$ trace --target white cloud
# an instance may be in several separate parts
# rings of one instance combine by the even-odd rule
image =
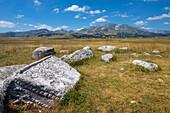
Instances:
[[[56,30],[67,29],[69,27],[67,26],[63,25],[65,26],[60,26],[55,28],[54,30]]]
[[[166,18],[170,18],[170,12],[167,14],[163,14],[159,16],[148,17],[147,20],[151,20],[149,21],[156,20],[160,20]]]
[[[170,22],[165,22],[162,24],[169,25],[170,23]]]
[[[151,30],[153,28],[145,27],[141,27],[141,29],[147,30]]]
[[[164,7],[164,10],[169,10],[170,8],[170,7]]]
[[[155,2],[160,0],[144,0],[144,2]]]
[[[19,19],[24,17],[24,15],[18,14],[15,18]]]
[[[69,27],[67,26],[61,26],[54,28],[51,26],[45,24],[41,24],[37,26],[34,26],[34,28],[39,29],[47,29],[53,31],[64,29],[67,29]]]
[[[97,19],[96,20],[91,22],[90,24],[91,26],[96,23],[101,22],[106,22],[108,20],[105,18],[108,18],[108,16],[105,16],[101,17]]]
[[[83,20],[84,18],[84,20],[88,18],[86,17],[82,17]]]
[[[75,29],[78,31],[79,31],[85,28],[86,27],[82,27],[82,28]]]
[[[81,14],[77,14],[77,16],[76,14],[74,18],[80,18]]]
[[[17,25],[11,22],[1,20],[0,23],[0,28],[12,28],[16,26]]]
[[[53,12],[58,13],[59,13],[59,8],[55,8],[54,7]]]
[[[84,12],[90,8],[87,6],[80,7],[77,5],[73,5],[63,10],[66,11],[79,12]]]
[[[103,11],[98,10],[94,10],[93,12],[92,9],[89,13],[89,14],[94,15],[94,14],[98,14],[106,12],[106,10],[101,10]]]
[[[40,6],[41,4],[42,3],[38,0],[33,0],[35,6]]]
[[[140,26],[145,25],[148,23],[145,21],[138,21],[133,24]]]
[[[128,5],[133,5],[133,3],[131,2],[129,2]]]
[[[116,16],[124,18],[128,18],[129,16],[125,13],[121,14],[120,12],[114,12],[114,16]]]

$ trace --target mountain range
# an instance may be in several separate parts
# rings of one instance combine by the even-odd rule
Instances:
[[[101,24],[103,25],[93,26],[89,28],[85,28],[79,31],[75,32],[72,29],[71,31],[67,31],[63,29],[55,31],[50,31],[47,29],[32,30],[28,31],[20,32],[12,32],[0,33],[0,36],[13,37],[30,37],[37,36],[39,37],[44,36],[61,35],[66,35],[68,34],[73,36],[77,38],[100,38],[105,37],[103,38],[111,37],[109,38],[116,37],[122,38],[135,37],[157,37],[166,36],[170,36],[170,31],[158,30],[154,30],[150,31],[143,29],[130,26],[126,24]]]

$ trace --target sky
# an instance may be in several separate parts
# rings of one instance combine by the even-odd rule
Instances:
[[[67,30],[72,30],[77,31],[91,26],[95,26],[101,24],[106,24],[110,23],[117,24],[127,24],[132,26],[149,30],[170,30],[170,0],[0,0],[0,32],[7,32],[12,31],[17,32],[30,30],[41,29],[47,29],[52,31],[64,29]]]

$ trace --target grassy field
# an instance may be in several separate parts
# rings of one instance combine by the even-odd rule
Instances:
[[[28,64],[36,60],[31,59],[31,54],[34,49],[41,46],[45,46],[54,47],[56,51],[55,56],[60,57],[64,55],[58,52],[62,49],[66,49],[72,52],[85,46],[90,46],[92,49],[95,55],[93,58],[88,59],[73,63],[69,64],[78,70],[81,74],[81,80],[77,84],[74,89],[70,90],[65,96],[63,100],[59,102],[55,102],[52,108],[48,110],[47,109],[35,108],[31,106],[18,106],[8,105],[8,109],[13,113],[36,113],[40,112],[47,113],[90,113],[153,113],[170,113],[170,39],[102,39],[64,40],[32,39],[0,39],[0,66],[3,66],[17,64]],[[144,70],[143,68],[132,65],[131,62],[136,59],[144,60],[155,63],[160,66],[160,70],[156,71],[152,71]],[[126,46],[130,49],[127,51],[118,51],[106,52],[98,51],[97,48],[104,45],[112,45],[118,47],[124,47]],[[105,62],[101,60],[101,55],[106,53],[112,53],[114,56],[114,60],[109,63],[105,63]],[[151,53],[152,50],[160,50],[162,58],[159,57]],[[140,55],[138,57],[134,57],[130,54],[134,52]],[[144,55],[143,52],[147,52],[151,54],[150,56]],[[125,70],[121,70],[122,67]]]

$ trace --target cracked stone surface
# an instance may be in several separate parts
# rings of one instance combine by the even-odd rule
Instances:
[[[141,66],[149,70],[157,70],[158,69],[158,65],[153,63],[145,62],[147,61],[138,60],[134,60],[132,63],[135,65]]]
[[[38,47],[40,48],[36,48],[32,53],[32,58],[36,59],[41,58],[45,56],[51,55],[55,53],[55,52],[54,48],[50,47]]]
[[[83,47],[85,48],[76,51],[69,55],[65,55],[62,57],[60,58],[63,60],[69,62],[73,62],[88,58],[92,57],[94,55],[90,47]]]
[[[115,49],[117,48],[115,46],[111,46],[107,45],[109,46],[102,46],[97,49],[100,50],[101,50],[105,52],[114,50]]]
[[[113,56],[112,54],[106,54],[101,56],[102,60],[104,60],[106,62],[110,62],[110,59],[114,57]]]
[[[23,65],[14,65],[8,66],[0,67],[0,82],[9,77],[13,74],[12,73],[25,66],[25,64],[21,64]]]
[[[13,103],[17,103],[21,101],[25,103],[26,104],[32,104],[44,107],[50,107],[52,103],[53,100],[58,99],[62,99],[63,97],[68,91],[69,90],[74,87],[74,86],[78,81],[80,77],[80,73],[75,69],[71,67],[71,66],[60,59],[54,56],[47,56],[47,57],[28,65],[14,72],[12,76],[4,80],[0,85],[0,90],[1,88],[0,95],[1,95],[3,100],[9,100],[13,102]]]

